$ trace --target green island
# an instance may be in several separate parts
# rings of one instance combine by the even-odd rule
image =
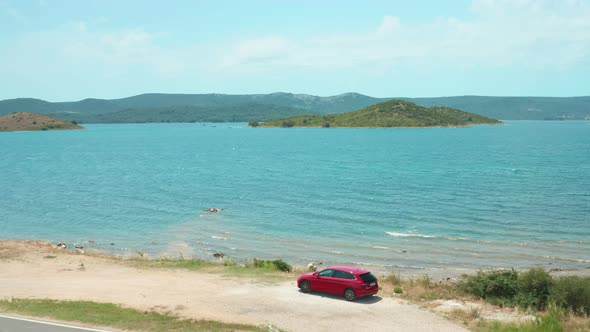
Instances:
[[[65,130],[74,130],[85,129],[74,122],[68,122],[44,115],[24,112],[19,112],[17,113],[10,114],[0,118],[0,132],[27,131]]]
[[[402,128],[445,127],[467,127],[475,125],[501,125],[500,121],[482,116],[446,107],[434,107],[426,108],[407,101],[399,100],[392,100],[347,113],[331,115],[314,115],[293,117],[281,120],[267,122],[260,124],[256,122],[249,123],[253,127],[280,127],[284,128],[297,127],[315,127],[332,128],[337,127],[360,128],[364,127],[373,128],[388,128],[395,127]]]

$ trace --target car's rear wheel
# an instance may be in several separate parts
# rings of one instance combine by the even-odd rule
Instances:
[[[356,294],[354,290],[349,288],[350,289],[346,289],[344,293],[344,296],[347,301],[354,301],[356,298]]]
[[[307,281],[302,281],[300,284],[300,290],[304,293],[309,293],[311,290],[311,284]]]

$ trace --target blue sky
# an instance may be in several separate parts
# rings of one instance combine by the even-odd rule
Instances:
[[[360,1],[314,1],[300,0],[200,1],[20,0],[0,0],[0,99],[32,97],[53,101],[66,101],[87,98],[116,98],[149,92],[180,93],[267,93],[279,91],[329,96],[352,91],[378,97],[418,97],[464,95],[543,96],[569,96],[590,95],[590,0]]]

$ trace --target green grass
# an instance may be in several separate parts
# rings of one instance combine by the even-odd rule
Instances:
[[[221,269],[216,271],[220,272],[225,276],[229,277],[248,278],[266,283],[274,283],[293,279],[300,271],[293,270],[292,266],[281,260],[280,259],[271,261],[269,260],[264,260],[254,259],[243,265],[227,264]]]
[[[151,268],[174,269],[201,270],[213,267],[218,265],[214,263],[196,259],[177,259],[161,258],[159,259],[133,259],[125,260],[123,261],[134,267],[143,268]]]
[[[11,300],[0,300],[0,311],[15,313],[28,316],[43,317],[64,321],[75,322],[97,326],[140,331],[167,331],[178,332],[201,331],[268,331],[265,328],[251,325],[224,323],[216,321],[183,319],[174,316],[152,312],[142,312],[134,309],[126,308],[113,304],[107,304],[84,301],[30,300],[26,299]]]
[[[172,259],[168,258],[152,259],[139,259],[133,259],[123,260],[124,264],[137,268],[158,269],[183,269],[191,271],[197,271],[220,274],[226,277],[247,278],[258,281],[274,283],[292,278],[301,271],[294,271],[292,266],[279,259],[275,260],[265,260],[255,259],[247,261],[245,264],[239,265],[234,260],[227,258],[221,263],[209,262],[204,260],[194,259]]]
[[[123,261],[134,267],[145,268],[181,269],[194,270],[201,270],[214,267],[218,267],[222,265],[226,267],[234,267],[238,269],[254,269],[263,272],[274,272],[278,271],[285,272],[292,272],[293,270],[292,266],[280,259],[270,260],[263,260],[254,258],[252,261],[248,261],[245,265],[239,266],[234,260],[227,258],[221,264],[198,259],[172,259],[168,258],[150,259],[130,259]]]
[[[533,321],[525,323],[508,323],[496,321],[492,322],[482,322],[476,331],[481,332],[560,332],[564,331],[563,327],[560,322],[551,317],[546,317],[548,318],[543,318]]]

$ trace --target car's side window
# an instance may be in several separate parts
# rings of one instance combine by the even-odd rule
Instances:
[[[353,274],[347,272],[341,271],[334,271],[333,277],[335,278],[351,280],[355,280],[356,279]]]
[[[346,272],[342,272],[344,273],[344,279],[353,280],[355,280],[356,279],[354,275],[350,273]]]
[[[325,270],[321,272],[320,271],[319,276],[324,277],[333,277],[333,275],[335,271],[333,270]]]

